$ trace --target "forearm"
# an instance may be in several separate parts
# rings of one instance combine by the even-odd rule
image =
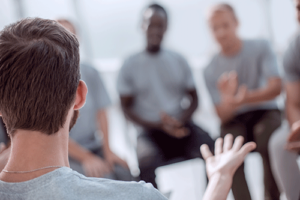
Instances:
[[[207,189],[206,190],[204,195],[203,200],[226,200],[232,184],[232,176],[228,175],[216,174],[210,178]]]
[[[267,85],[264,87],[254,90],[252,90],[248,91],[248,93],[244,102],[242,103],[245,104],[254,104],[263,102],[275,99],[278,95],[280,95],[282,87],[281,86],[281,79],[279,78],[270,78]]]
[[[69,138],[69,156],[75,160],[79,162],[82,162],[86,156],[90,155],[91,153],[91,152],[81,146],[73,140],[74,139]]]
[[[219,118],[222,124],[223,124],[231,120],[235,115],[238,107],[231,104],[225,102],[221,102],[221,103],[215,106],[216,111]]]
[[[290,103],[287,102],[286,105],[286,112],[287,118],[289,122],[289,123],[291,127],[293,123],[300,120],[300,103],[299,105]]]
[[[100,134],[101,134],[100,137],[103,136],[103,143],[104,151],[110,151],[109,138],[109,131],[107,115],[106,110],[102,109],[103,110],[99,110],[97,114],[97,125],[99,130],[101,130],[97,132]]]

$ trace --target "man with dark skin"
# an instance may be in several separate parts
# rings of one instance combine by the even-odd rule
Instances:
[[[269,150],[272,163],[272,169],[277,182],[281,189],[281,193],[285,193],[287,200],[300,200],[300,174],[299,167],[297,163],[297,159],[300,151],[300,97],[300,62],[299,58],[300,46],[300,33],[297,32],[288,47],[284,55],[283,61],[286,98],[285,107],[287,120],[284,120],[281,126],[272,137],[269,144]],[[300,0],[294,0],[297,13],[298,22],[300,23]]]
[[[156,188],[155,177],[155,169],[170,162],[176,158],[190,159],[202,156],[198,152],[199,145],[206,144],[212,149],[213,147],[213,141],[209,135],[191,121],[191,117],[198,106],[198,98],[192,75],[191,70],[186,60],[180,55],[174,52],[163,49],[161,46],[167,27],[168,18],[165,9],[159,5],[153,4],[146,9],[143,15],[143,22],[142,27],[146,35],[147,44],[145,50],[128,58],[121,69],[118,80],[118,89],[120,96],[122,108],[127,118],[142,128],[142,134],[138,137],[137,150],[139,165],[141,173],[140,175],[141,179],[152,183]],[[183,98],[188,98],[190,102],[188,107],[183,108],[181,105]]]

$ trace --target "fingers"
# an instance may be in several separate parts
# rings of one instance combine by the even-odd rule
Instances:
[[[200,151],[204,160],[206,160],[210,157],[214,156],[213,155],[208,146],[209,145],[203,144],[202,146],[201,144]]]
[[[247,154],[254,150],[256,147],[256,143],[252,142],[250,142],[246,143],[244,146],[243,144],[242,148],[237,152],[243,156],[243,158],[245,158]]]
[[[240,136],[236,137],[236,138],[234,142],[234,146],[233,144],[232,150],[236,152],[240,150],[243,144],[244,140],[245,139],[241,136]]]
[[[286,149],[290,151],[293,151],[298,153],[300,150],[300,141],[296,141],[298,142],[291,142],[287,144]]]
[[[223,151],[225,152],[229,151],[232,147],[233,141],[233,136],[231,134],[227,134],[224,139],[224,144]]]
[[[223,151],[223,139],[222,138],[218,138],[215,143],[215,155],[218,155],[222,153]]]
[[[293,124],[291,128],[291,132],[288,138],[289,143],[290,142],[295,141],[300,139],[300,121],[298,121],[294,123]]]

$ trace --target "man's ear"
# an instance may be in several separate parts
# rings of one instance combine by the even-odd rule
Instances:
[[[77,88],[76,95],[75,99],[74,110],[78,110],[83,107],[86,101],[86,97],[88,90],[87,86],[84,81],[80,80],[80,81]]]

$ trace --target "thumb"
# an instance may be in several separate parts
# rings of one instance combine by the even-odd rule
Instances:
[[[256,143],[252,142],[247,142],[249,143],[244,144],[240,150],[239,151],[239,155],[240,153],[243,157],[244,158],[245,158],[247,154],[254,150],[256,147]]]

